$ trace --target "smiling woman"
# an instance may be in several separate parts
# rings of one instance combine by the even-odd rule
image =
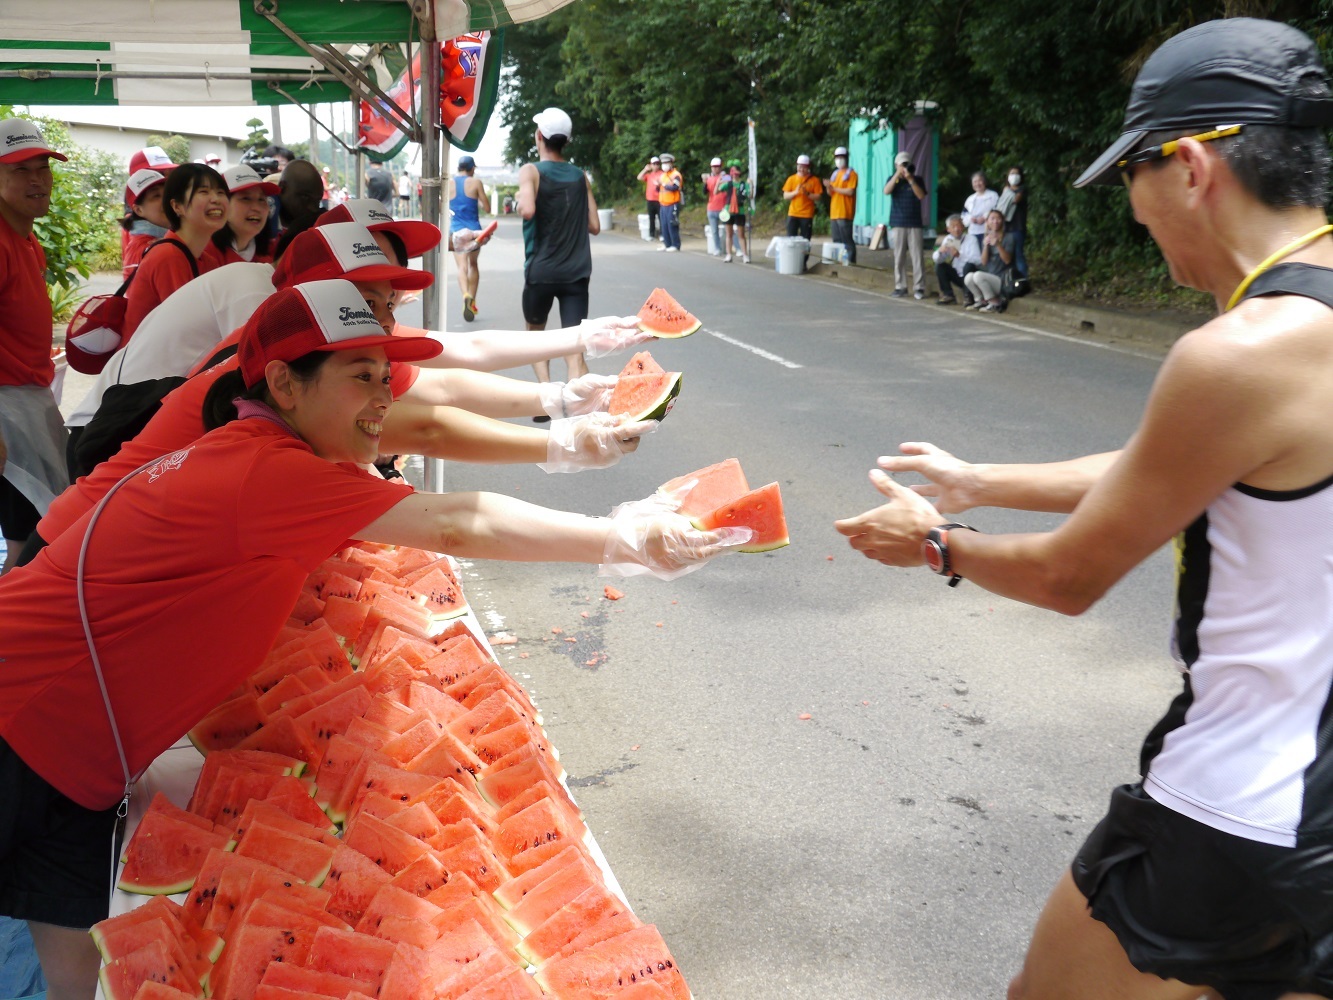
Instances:
[[[224,170],[223,176],[230,194],[230,202],[226,224],[212,236],[212,243],[221,252],[224,263],[243,261],[266,264],[272,260],[271,244],[272,238],[268,225],[270,210],[268,197],[280,194],[278,185],[265,181],[252,169],[244,164]]]
[[[143,318],[172,293],[191,279],[222,264],[222,254],[212,243],[212,237],[226,225],[228,220],[229,194],[226,180],[216,170],[203,164],[189,163],[174,168],[162,186],[162,209],[172,229],[161,242],[173,244],[175,249],[165,248],[147,251],[126,293],[127,305],[121,347],[127,344]]]

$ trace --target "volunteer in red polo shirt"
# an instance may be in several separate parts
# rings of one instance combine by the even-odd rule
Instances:
[[[182,285],[223,263],[222,252],[212,244],[212,237],[228,222],[229,192],[223,175],[204,164],[188,163],[171,170],[163,189],[163,209],[172,229],[163,240],[177,246],[160,245],[146,252],[126,293],[127,304],[121,346],[128,342],[144,317]]]
[[[114,814],[128,784],[260,664],[310,572],[351,538],[451,552],[469,558],[600,563],[606,571],[672,578],[751,536],[746,528],[702,533],[657,501],[623,505],[608,519],[557,511],[489,493],[423,494],[363,471],[378,453],[380,429],[391,403],[389,363],[421,361],[441,350],[431,338],[389,337],[351,283],[335,278],[277,291],[251,318],[240,341],[236,370],[217,380],[204,403],[214,430],[192,444],[146,465],[40,554],[25,570],[0,581],[0,658],[0,802],[24,805],[0,810],[0,914],[28,920],[53,996],[91,995],[100,957],[85,929],[107,914]]]
[[[51,355],[53,319],[45,278],[46,255],[33,234],[34,221],[48,213],[53,183],[51,159],[68,159],[49,147],[37,126],[20,117],[0,121],[0,438],[4,442],[0,455],[0,530],[8,547],[1,574],[9,569],[52,499],[68,485],[64,459],[66,433],[50,388],[55,374]]]

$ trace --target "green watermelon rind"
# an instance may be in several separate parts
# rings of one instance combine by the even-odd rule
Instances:
[[[645,410],[631,419],[636,421],[663,420],[673,407],[681,389],[683,378],[682,373],[667,373],[675,376],[671,383],[661,396]]]
[[[780,540],[769,544],[755,546],[745,545],[736,547],[735,551],[739,553],[762,553],[776,550],[791,544],[788,536]],[[691,522],[692,526],[701,531],[714,530],[704,526],[699,518],[693,518]]]
[[[670,332],[654,329],[649,323],[641,320],[639,324],[641,330],[651,334],[654,338],[661,339],[681,339],[691,335],[699,330],[702,326],[702,322],[698,320],[686,330],[678,332]]]

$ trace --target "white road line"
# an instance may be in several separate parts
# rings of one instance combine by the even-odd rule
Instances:
[[[756,355],[779,364],[790,369],[801,369],[803,365],[786,359],[766,350],[729,336],[719,331],[705,328],[704,332],[731,345],[739,347]]]

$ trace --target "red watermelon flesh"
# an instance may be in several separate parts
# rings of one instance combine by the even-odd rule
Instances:
[[[302,836],[254,822],[235,850],[238,856],[254,858],[273,865],[296,876],[302,881],[317,887],[323,883],[329,871],[334,848]]]
[[[223,767],[229,767],[239,770],[249,770],[280,775],[299,775],[305,766],[304,761],[278,754],[260,751],[242,751],[233,749],[213,752],[205,757],[188,806],[189,811],[198,812],[196,806],[206,799],[211,786]]]
[[[323,815],[324,822],[318,826],[304,821],[293,816],[287,811],[268,801],[260,800],[251,800],[244,809],[233,832],[238,841],[244,838],[251,825],[256,822],[318,841],[335,830]]]
[[[788,531],[778,483],[774,482],[718,507],[709,513],[695,517],[691,521],[697,529],[704,530],[738,526],[751,528],[755,535],[736,550],[740,552],[765,552],[789,545]]]
[[[442,689],[446,689],[490,663],[490,659],[470,636],[466,636],[459,642],[441,651],[420,667],[425,679]]]
[[[269,792],[263,802],[276,808],[296,820],[314,828],[316,838],[332,833],[336,833],[336,829],[311,793],[318,794],[318,787],[302,779],[295,785],[285,785]]]
[[[586,926],[569,942],[558,951],[555,958],[563,958],[581,951],[640,926],[641,922],[627,910],[615,909],[601,919]]]
[[[306,731],[297,725],[290,716],[279,714],[258,730],[236,744],[236,749],[268,751],[298,758],[313,768],[321,758],[321,751]]]
[[[510,763],[511,754],[488,769],[478,780],[478,788],[492,805],[499,807],[515,798],[531,785],[543,780],[549,783],[554,793],[570,812],[578,813],[577,808],[560,783],[557,775],[543,757],[537,756]]]
[[[653,358],[649,352],[643,351],[635,354],[618,375],[622,376],[629,375],[652,374],[664,373],[666,371]]]
[[[266,969],[261,979],[261,986],[267,986],[303,994],[311,994],[333,998],[342,998],[362,984],[348,977],[284,963],[276,963]]]
[[[491,977],[459,996],[459,1000],[541,1000],[542,994],[533,977],[519,968],[512,968],[502,973]]]
[[[458,582],[451,573],[446,573],[436,568],[412,584],[410,590],[425,596],[426,605],[434,619],[445,619],[454,618],[466,613],[468,606]]]
[[[510,877],[485,839],[476,835],[437,852],[441,865],[449,872],[461,872],[467,875],[484,891],[493,892]]]
[[[437,992],[439,996],[457,997],[490,978],[514,967],[513,961],[497,950],[492,949],[473,961],[461,967],[454,967],[448,977],[437,983]]]
[[[342,637],[346,643],[354,645],[365,623],[370,607],[354,599],[356,597],[330,596],[325,599],[322,617],[338,636]]]
[[[126,861],[116,885],[124,891],[152,895],[166,895],[186,891],[192,887],[210,850],[225,850],[230,843],[229,833],[202,829],[196,825],[176,819],[163,812],[149,811],[140,821],[126,848]]]
[[[345,976],[372,988],[367,993],[375,993],[395,952],[394,943],[353,931],[341,931],[331,928],[322,928],[316,933],[307,964],[313,969]]]
[[[142,921],[162,919],[172,927],[174,935],[185,944],[188,940],[187,948],[199,961],[214,962],[222,949],[222,939],[204,930],[200,924],[187,916],[182,906],[166,896],[153,896],[128,912],[110,917],[93,926],[92,932],[95,942],[98,934],[131,926]]]
[[[696,332],[703,324],[662,288],[655,288],[637,314],[640,328],[661,339],[678,339]]]
[[[658,487],[658,493],[679,495],[681,502],[678,513],[690,517],[709,513],[724,504],[738,499],[751,490],[737,458],[730,458],[723,461],[670,480]]]
[[[245,867],[239,862],[250,862],[254,860],[237,858],[236,862],[223,869],[218,876],[211,906],[205,919],[205,926],[227,939],[229,931],[237,917],[250,902],[263,892],[275,888],[283,888],[298,881],[293,875],[267,863],[260,863],[258,868]]]
[[[376,934],[383,920],[390,916],[430,924],[441,914],[441,909],[425,899],[387,883],[380,888],[370,902],[354,929],[364,934]]]
[[[690,992],[667,946],[654,925],[644,925],[566,957],[554,960],[541,968],[536,974],[537,982],[544,990],[562,997],[587,998],[607,996],[622,987],[634,985],[642,979],[648,979],[666,987],[673,1000],[690,1000]]]
[[[507,909],[511,909],[518,904],[525,895],[542,882],[566,866],[580,863],[593,864],[579,847],[569,846],[538,866],[525,872],[508,882],[494,893],[496,900]]]
[[[489,765],[498,762],[506,756],[529,745],[546,760],[553,770],[562,775],[563,770],[552,748],[545,742],[539,729],[521,719],[502,727],[488,729],[472,737],[472,747],[481,759]]]
[[[259,703],[261,708],[267,715],[271,715],[281,708],[283,704],[301,695],[310,694],[311,688],[297,675],[292,674],[286,676],[259,696]]]
[[[465,919],[444,928],[440,928],[437,940],[428,951],[435,962],[447,968],[449,962],[458,967],[469,964],[496,950],[494,940],[476,920]]]
[[[206,754],[213,750],[228,748],[238,744],[246,737],[258,731],[267,719],[259,705],[257,697],[251,692],[227,701],[212,710],[189,731],[189,737],[199,751]]]
[[[406,770],[411,773],[439,778],[453,778],[464,786],[485,768],[484,762],[455,736],[446,729],[436,740],[408,763]]]
[[[418,802],[385,818],[388,823],[426,843],[435,844],[435,839],[443,833],[444,827],[425,803]]]
[[[153,941],[104,965],[98,974],[105,1000],[131,1000],[144,982],[156,982],[197,996],[197,984],[191,981],[193,973],[173,960],[170,949],[163,941]]]
[[[160,941],[166,946],[170,958],[179,968],[191,971],[202,984],[212,964],[196,954],[191,954],[194,945],[191,940],[188,951],[180,938],[181,931],[178,924],[174,926],[167,920],[161,917],[154,917],[144,921],[100,931],[96,925],[93,929],[93,939],[106,963],[132,953],[155,941]]]
[[[210,977],[210,994],[216,1000],[251,1000],[266,968],[275,963],[300,965],[306,962],[315,935],[306,928],[296,926],[294,922],[285,927],[270,927],[247,924],[241,927],[224,949],[223,956]]]
[[[138,989],[134,995],[134,1000],[193,1000],[199,994],[182,990],[158,982],[145,982]]]
[[[306,731],[316,743],[322,744],[333,736],[344,731],[352,718],[361,717],[370,708],[371,697],[364,687],[358,685],[350,688],[331,701],[297,717],[294,721]]]
[[[652,980],[641,980],[624,988],[618,988],[615,993],[616,1000],[670,1000],[672,994],[670,990],[659,982]]]
[[[405,869],[422,854],[430,850],[425,844],[408,834],[375,817],[362,814],[349,829],[344,838],[346,846],[363,854],[391,876]]]
[[[307,624],[319,617],[323,608],[323,601],[314,595],[303,590],[298,597],[290,617]]]
[[[564,803],[569,800],[562,795],[563,789],[558,792],[556,786],[545,780],[535,782],[514,798],[495,811],[496,822],[503,822],[519,811],[544,798],[550,798],[563,808],[566,816],[575,826],[582,825],[582,814],[576,809],[564,809]]]
[[[328,907],[329,912],[354,925],[362,916],[366,907],[380,887],[388,883],[390,876],[368,857],[344,845],[335,850],[325,888],[331,888],[333,895]]]
[[[209,930],[215,930],[210,923],[211,911],[218,893],[218,886],[225,872],[232,867],[247,868],[251,871],[273,868],[269,865],[247,858],[239,858],[233,853],[215,849],[209,851],[197,878],[182,907],[184,918]],[[220,924],[225,927],[226,918]]]
[[[394,954],[381,981],[379,992],[381,997],[399,1000],[433,1000],[437,995],[432,985],[437,977],[436,965],[422,946],[399,941]],[[414,936],[419,940],[425,941],[427,947],[434,945],[436,939],[425,940],[434,928],[425,927]],[[391,927],[400,922],[392,918],[388,921]],[[350,995],[344,1000],[354,1000]]]
[[[555,956],[566,946],[586,930],[607,918],[615,919],[622,914],[632,922],[625,926],[618,926],[604,937],[609,937],[636,926],[638,922],[624,902],[603,885],[591,886],[565,904],[523,938],[519,948],[521,954],[533,964],[539,965]]]
[[[661,420],[670,412],[681,389],[682,377],[680,372],[619,376],[606,411],[613,416],[626,416],[634,420]]]
[[[526,893],[520,902],[505,914],[505,919],[521,934],[525,936],[587,889],[603,885],[600,871],[590,870],[591,866],[571,865],[562,869]]]
[[[488,895],[474,895],[445,909],[435,921],[436,927],[445,927],[468,920],[475,920],[491,937],[497,947],[506,954],[515,954],[520,940],[519,936],[504,919],[502,909]]]
[[[146,813],[156,813],[183,822],[189,823],[209,832],[214,829],[214,824],[207,818],[176,806],[165,794],[159,791],[154,794]],[[205,764],[209,760],[224,752],[220,752],[205,759]]]
[[[467,820],[490,835],[496,827],[490,812],[474,790],[464,791],[462,785],[451,779],[443,779],[432,791],[419,798],[434,814],[439,821],[446,826]]]
[[[394,875],[390,884],[398,888],[424,898],[434,891],[445,886],[450,880],[449,874],[432,854],[424,854],[414,862]]]
[[[436,688],[419,680],[414,680],[409,684],[407,706],[415,711],[424,711],[437,722],[446,723],[462,714],[464,710],[457,702]]]
[[[581,842],[585,829],[582,825],[572,826],[558,804],[549,798],[544,798],[500,823],[494,841],[497,853],[507,864],[513,858],[527,851],[554,843]]]

